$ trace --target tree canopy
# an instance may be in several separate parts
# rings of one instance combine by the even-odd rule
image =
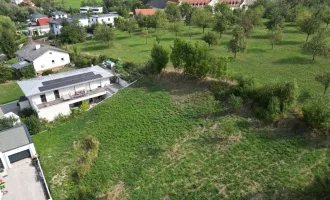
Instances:
[[[63,43],[73,44],[78,43],[85,41],[86,35],[86,33],[84,27],[81,26],[77,20],[74,20],[74,21],[63,26],[63,27],[61,30],[60,41]]]

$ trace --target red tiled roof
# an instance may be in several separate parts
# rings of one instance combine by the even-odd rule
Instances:
[[[50,23],[48,22],[54,19],[52,18],[39,18],[37,21],[37,25],[40,26],[48,25]]]
[[[169,0],[168,3],[188,3],[195,7],[204,7],[204,6],[209,4],[212,1],[210,0]]]
[[[154,15],[156,13],[157,9],[151,8],[153,9],[135,9],[135,15]]]

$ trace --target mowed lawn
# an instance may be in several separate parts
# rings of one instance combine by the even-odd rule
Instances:
[[[63,0],[64,6],[65,8],[69,9],[70,7],[74,9],[74,8],[79,9],[81,4],[81,0]]]
[[[0,104],[2,104],[10,102],[15,100],[19,100],[17,99],[24,94],[22,92],[21,90],[16,82],[17,81],[11,81],[9,82],[4,84],[0,84]]]
[[[309,189],[322,188],[314,177],[324,177],[330,161],[330,150],[321,142],[315,142],[310,138],[306,138],[302,132],[296,133],[287,132],[287,128],[268,127],[254,119],[224,114],[220,105],[203,84],[196,84],[196,81],[180,82],[167,78],[156,80],[145,78],[123,90],[91,110],[68,122],[50,130],[33,136],[37,151],[40,155],[44,171],[54,199],[72,199],[72,194],[76,194],[80,188],[102,197],[107,192],[117,199],[233,199],[254,197],[258,199],[312,199],[313,195]],[[77,183],[71,177],[77,165],[78,159],[74,144],[86,135],[94,135],[100,142],[99,154],[89,174]]]
[[[320,72],[329,71],[329,60],[320,57],[316,57],[316,61],[312,61],[312,56],[307,54],[303,53],[301,48],[305,41],[306,35],[300,32],[294,23],[286,23],[283,37],[283,41],[272,50],[269,40],[267,38],[267,29],[264,27],[256,27],[251,38],[247,38],[247,49],[245,53],[239,53],[237,59],[229,64],[229,71],[233,73],[239,73],[256,79],[261,84],[276,82],[281,82],[297,80],[299,87],[303,90],[321,94],[322,86],[314,80],[315,75]],[[145,39],[141,37],[139,31],[135,32],[131,38],[127,32],[116,31],[116,38],[112,43],[110,48],[102,42],[92,40],[76,45],[81,51],[90,54],[98,55],[102,54],[110,57],[145,64],[150,57],[150,52],[153,45],[156,41],[155,34],[161,35],[162,39],[160,43],[168,48],[172,45],[175,35],[168,32],[160,31],[155,31],[148,40],[148,44],[145,44]],[[228,52],[226,46],[231,37],[231,30],[228,30],[222,37],[218,46],[212,46],[211,50],[214,55],[221,56],[234,56]],[[201,39],[203,35],[201,28],[184,26],[184,30],[181,36],[188,40],[204,42]],[[192,33],[190,38],[188,32]],[[210,31],[210,28],[204,31]]]

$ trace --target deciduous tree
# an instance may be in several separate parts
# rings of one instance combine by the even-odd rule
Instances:
[[[307,34],[306,41],[308,41],[310,35],[311,35],[317,32],[320,28],[321,22],[320,24],[320,19],[317,18],[311,15],[313,14],[310,13],[304,13],[299,16],[298,15],[297,22],[298,26],[299,26],[301,31]]]
[[[213,31],[215,31],[219,33],[221,37],[225,30],[226,31],[228,26],[228,22],[229,23],[227,19],[222,14],[218,14],[215,18],[215,22],[213,27]]]
[[[143,29],[141,32],[141,37],[145,38],[146,42],[146,45],[148,43],[149,33],[150,32],[146,29]]]
[[[1,82],[5,82],[7,81],[13,77],[13,73],[14,73],[12,69],[9,67],[4,66],[0,64],[0,84]]]
[[[178,5],[176,4],[168,3],[167,5],[166,3],[165,12],[170,22],[172,22],[176,21],[181,20],[181,13]]]
[[[204,32],[205,28],[210,27],[213,25],[214,19],[212,13],[205,9],[197,9],[192,15],[191,22],[192,24],[202,28],[204,34]]]
[[[244,29],[242,27],[236,26],[233,31],[233,39],[231,40],[230,41],[227,46],[228,50],[234,53],[234,58],[236,58],[237,53],[240,52],[244,52],[244,51],[246,48],[246,40],[244,34]]]
[[[114,28],[111,27],[106,24],[99,24],[101,25],[97,26],[94,32],[94,38],[97,40],[103,41],[107,43],[109,47],[111,41],[115,38],[115,35]]]
[[[282,40],[282,27],[281,29],[280,27],[275,29],[269,30],[267,35],[269,40],[270,40],[272,47],[273,50],[274,46],[274,45]]]
[[[127,31],[131,37],[131,33],[135,31],[138,27],[137,21],[133,18],[129,18],[129,19],[124,20],[121,25],[120,27],[122,31]]]
[[[173,22],[175,23],[170,23],[168,29],[169,27],[169,31],[175,34],[175,36],[177,36],[183,31],[182,26],[183,25],[179,22]]]
[[[169,51],[163,47],[163,46],[155,43],[151,51],[151,61],[149,62],[149,66],[148,66],[151,73],[156,74],[158,74],[165,68],[169,61]]]
[[[61,30],[60,41],[63,43],[73,44],[78,43],[85,41],[86,36],[86,32],[84,28],[79,23],[79,21],[75,20],[73,22],[69,23],[62,28]]]
[[[8,56],[6,57],[12,58],[14,57],[14,53],[18,50],[18,46],[16,45],[15,40],[13,35],[14,34],[7,31],[8,30],[3,30],[0,36],[0,45],[2,52],[6,54]]]
[[[326,73],[319,74],[315,76],[315,80],[323,85],[324,89],[323,91],[323,95],[325,95],[327,90],[330,85],[330,72],[324,72]]]
[[[307,42],[303,47],[305,51],[311,53],[313,56],[313,60],[315,60],[315,58],[317,55],[326,56],[329,54],[329,46],[326,39],[326,34],[325,30],[321,30],[310,40],[312,41]]]
[[[207,33],[203,36],[203,40],[209,45],[209,47],[212,45],[217,45],[219,41],[217,34],[213,32],[209,32]]]

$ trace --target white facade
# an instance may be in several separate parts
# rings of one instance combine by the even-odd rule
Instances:
[[[18,4],[17,5],[22,3],[24,1],[22,0],[12,0],[10,1],[14,4]]]
[[[49,23],[50,27],[50,32],[55,35],[60,35],[61,34],[61,30],[63,26],[60,24],[53,23]]]
[[[67,14],[63,13],[64,14],[55,13],[51,15],[53,16],[52,17],[55,19],[67,18]]]
[[[98,14],[103,13],[103,7],[91,7],[85,6],[87,7],[81,7],[80,9],[80,13],[86,13],[91,12],[95,14]]]
[[[32,158],[36,153],[36,151],[33,143],[20,147],[6,152],[0,152],[0,158],[2,162],[5,169],[8,168],[12,168],[11,163],[9,159],[9,155],[10,156],[17,153],[27,150],[29,150],[31,157]]]
[[[48,51],[34,60],[32,64],[33,64],[34,68],[37,73],[40,73],[45,70],[61,67],[65,65],[70,63],[70,58],[68,53],[56,51],[57,50],[50,50]],[[23,58],[19,58],[19,62],[20,61],[26,60]]]
[[[50,28],[49,25],[44,25],[46,26],[39,26],[27,27],[27,31],[29,35],[44,35],[49,33],[50,32]]]
[[[114,26],[115,24],[115,18],[119,16],[116,14],[105,14],[103,15],[94,15],[90,17],[89,24],[90,28],[93,24],[97,23],[101,24],[104,23],[108,25],[112,24],[110,25]]]
[[[28,98],[32,106],[38,114],[39,118],[43,118],[49,121],[53,121],[59,115],[63,115],[65,116],[70,115],[71,111],[70,105],[79,102],[93,98],[101,96],[106,95],[106,90],[102,89],[110,85],[110,79],[108,78],[89,82],[73,86],[59,89],[55,89],[58,91],[59,97],[55,98],[55,90],[50,92],[46,92],[46,93],[29,97]],[[42,102],[42,95],[46,95],[45,96],[46,101]]]
[[[87,27],[89,25],[89,21],[88,18],[80,18],[82,19],[78,19],[80,25],[84,27]]]

